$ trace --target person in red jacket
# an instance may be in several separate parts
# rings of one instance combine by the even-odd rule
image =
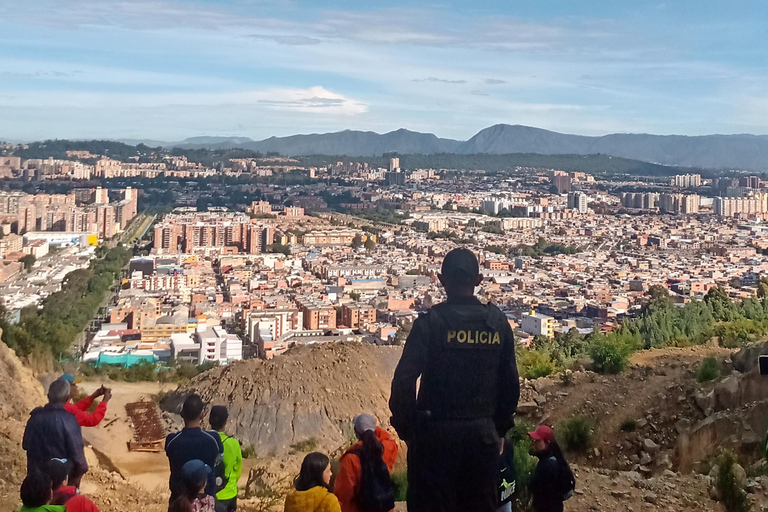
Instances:
[[[65,410],[75,415],[78,423],[81,427],[90,427],[98,425],[104,418],[107,408],[107,404],[111,397],[111,389],[102,386],[91,394],[76,403],[71,402],[77,395],[77,384],[82,381],[80,377],[76,378],[70,374],[66,373],[60,377],[70,383],[70,399],[65,405]],[[93,413],[88,412],[94,401],[98,396],[103,396],[102,400],[95,408]]]
[[[360,482],[361,464],[358,453],[365,450],[365,443],[379,443],[383,446],[382,459],[391,473],[398,454],[398,445],[394,438],[385,430],[377,426],[375,418],[367,414],[361,414],[354,419],[354,430],[359,441],[347,449],[340,459],[340,464],[334,485],[334,493],[339,500],[342,512],[360,512],[356,499],[357,488]]]

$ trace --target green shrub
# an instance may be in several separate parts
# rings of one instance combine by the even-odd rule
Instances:
[[[746,491],[742,489],[737,479],[735,468],[737,461],[736,456],[731,452],[724,450],[718,458],[718,469],[716,479],[716,487],[720,502],[727,512],[748,512],[751,508]]]
[[[124,369],[124,379],[128,382],[150,382],[157,381],[157,368],[155,364],[148,361],[141,361],[129,367]]]
[[[622,423],[620,428],[622,432],[634,432],[637,428],[637,424],[636,420],[630,418],[626,418]]]
[[[407,471],[396,471],[391,474],[391,478],[394,485],[395,495],[395,502],[402,502],[406,501],[408,484],[407,475]]]
[[[528,511],[532,510],[532,496],[528,487],[528,483],[534,471],[537,464],[537,459],[530,454],[533,452],[533,441],[527,432],[535,430],[535,425],[525,420],[518,419],[512,429],[508,432],[506,436],[514,445],[514,454],[513,461],[516,473],[514,502],[513,509],[517,511]]]
[[[580,452],[585,451],[592,446],[594,434],[593,429],[593,423],[591,419],[584,415],[573,415],[560,423],[556,429],[558,441],[566,450]]]
[[[592,359],[595,371],[605,374],[617,374],[623,371],[627,367],[630,355],[635,351],[635,347],[630,343],[616,336],[608,335],[594,339],[590,347],[590,355]]]
[[[242,450],[242,455],[243,459],[244,459],[256,458],[256,452],[254,446],[249,444],[249,445],[243,447]]]
[[[290,446],[290,454],[302,453],[306,453],[311,452],[316,448],[318,443],[316,438],[311,438],[298,442]]]
[[[703,383],[713,381],[719,377],[721,371],[719,362],[714,357],[708,357],[703,360],[697,371],[696,377],[699,383]]]
[[[517,357],[517,365],[520,376],[527,379],[534,379],[548,376],[556,372],[556,365],[548,353],[539,350],[531,349],[523,349],[518,352]]]

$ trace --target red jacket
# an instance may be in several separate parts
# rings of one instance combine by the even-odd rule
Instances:
[[[63,505],[78,493],[78,488],[74,486],[61,485],[60,487],[53,492],[53,496],[51,500],[50,499],[50,504],[55,505]]]
[[[82,495],[78,495],[73,497],[66,502],[65,506],[67,512],[100,512],[94,503],[89,499]]]
[[[350,452],[362,448],[362,441],[360,441],[346,450],[340,461],[340,465],[334,486],[334,493],[339,500],[342,512],[360,512],[355,499],[355,491],[360,478],[361,468],[360,458]],[[383,460],[391,473],[398,454],[398,444],[386,430],[376,427],[376,436],[383,446]]]
[[[98,404],[92,414],[87,412],[92,405],[94,399],[89,396],[76,403],[67,402],[65,405],[65,410],[75,415],[78,423],[82,427],[90,427],[98,425],[104,418],[107,408],[107,403],[103,400]]]

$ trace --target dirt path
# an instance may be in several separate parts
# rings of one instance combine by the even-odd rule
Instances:
[[[105,381],[104,385],[113,389],[113,396],[109,404],[104,420],[97,427],[83,428],[83,438],[93,446],[94,450],[103,454],[120,473],[131,482],[140,485],[150,491],[166,491],[169,472],[167,459],[163,453],[128,452],[127,443],[134,437],[125,408],[126,403],[139,401],[143,398],[148,400],[161,391],[168,391],[172,389],[171,385],[149,382],[133,383]],[[80,388],[87,393],[91,393],[103,383],[98,381],[81,383]]]

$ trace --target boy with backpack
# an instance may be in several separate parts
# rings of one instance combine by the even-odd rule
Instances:
[[[390,475],[398,453],[398,445],[392,436],[385,430],[377,426],[375,418],[367,414],[361,414],[354,419],[354,430],[359,441],[346,450],[340,461],[340,465],[334,486],[334,492],[340,503],[342,512],[391,512],[394,508],[394,488]]]
[[[216,495],[216,512],[235,512],[237,507],[237,485],[242,472],[242,453],[240,443],[236,438],[225,435],[224,430],[228,417],[228,412],[226,406],[212,406],[209,418],[209,425],[219,434],[223,449],[223,459],[221,481],[217,486],[218,491]]]
[[[534,441],[534,449],[539,461],[528,486],[532,494],[534,512],[563,512],[563,502],[571,498],[575,489],[575,481],[574,476],[555,438],[553,430],[549,426],[541,425],[533,432],[528,433]]]

